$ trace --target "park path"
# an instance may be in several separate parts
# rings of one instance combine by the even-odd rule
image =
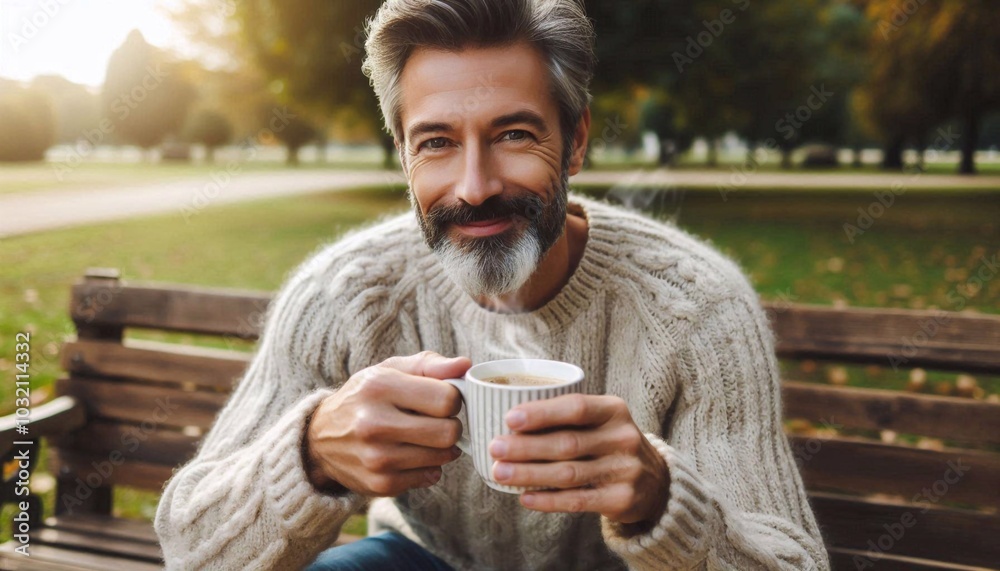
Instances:
[[[42,190],[0,195],[0,238],[48,230],[148,215],[174,212],[182,220],[195,216],[203,209],[218,205],[268,198],[341,190],[366,186],[405,183],[402,173],[382,171],[295,171],[272,173],[228,173],[220,169],[218,173],[159,183],[145,183],[113,188],[60,189]]]
[[[222,170],[208,175],[159,183],[143,183],[125,187],[39,190],[0,195],[0,239],[34,232],[148,215],[174,212],[182,219],[197,215],[202,209],[218,205],[275,197],[299,195],[377,185],[406,183],[402,173],[397,171],[310,170],[269,173],[234,173],[230,176]],[[789,173],[768,172],[746,173],[746,177],[730,171],[657,170],[653,171],[586,171],[572,178],[571,184],[619,186],[674,186],[684,188],[703,188],[733,192],[750,189],[842,188],[889,190],[897,183],[904,189],[933,188],[960,188],[1000,190],[1000,175],[965,177],[953,175]]]

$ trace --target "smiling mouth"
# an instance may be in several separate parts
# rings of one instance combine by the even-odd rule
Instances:
[[[502,217],[484,221],[470,222],[463,225],[455,224],[459,231],[467,235],[479,237],[490,236],[501,232],[509,228],[513,223],[512,217]]]

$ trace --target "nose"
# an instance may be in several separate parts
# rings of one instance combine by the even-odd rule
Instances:
[[[472,206],[478,206],[492,196],[502,193],[503,187],[502,183],[495,175],[495,169],[487,147],[477,142],[463,147],[464,151],[461,179],[457,182],[455,192],[457,198]]]

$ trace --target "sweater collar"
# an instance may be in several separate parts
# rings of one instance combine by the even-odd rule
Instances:
[[[429,283],[445,307],[450,308],[458,322],[482,324],[492,322],[521,327],[539,332],[550,331],[568,324],[589,305],[592,300],[602,289],[602,283],[616,260],[616,237],[615,212],[612,206],[571,192],[567,196],[567,210],[584,215],[588,224],[588,236],[582,257],[568,281],[557,294],[544,305],[532,311],[515,313],[502,313],[482,307],[447,275],[435,254],[428,249],[428,256],[424,257],[428,265],[423,275],[430,276]]]

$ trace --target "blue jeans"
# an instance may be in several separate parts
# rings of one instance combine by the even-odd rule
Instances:
[[[389,571],[454,571],[451,567],[416,543],[395,532],[386,532],[375,536],[370,536],[354,542],[328,549],[320,554],[314,562],[307,567],[304,571],[366,571],[370,570]]]

